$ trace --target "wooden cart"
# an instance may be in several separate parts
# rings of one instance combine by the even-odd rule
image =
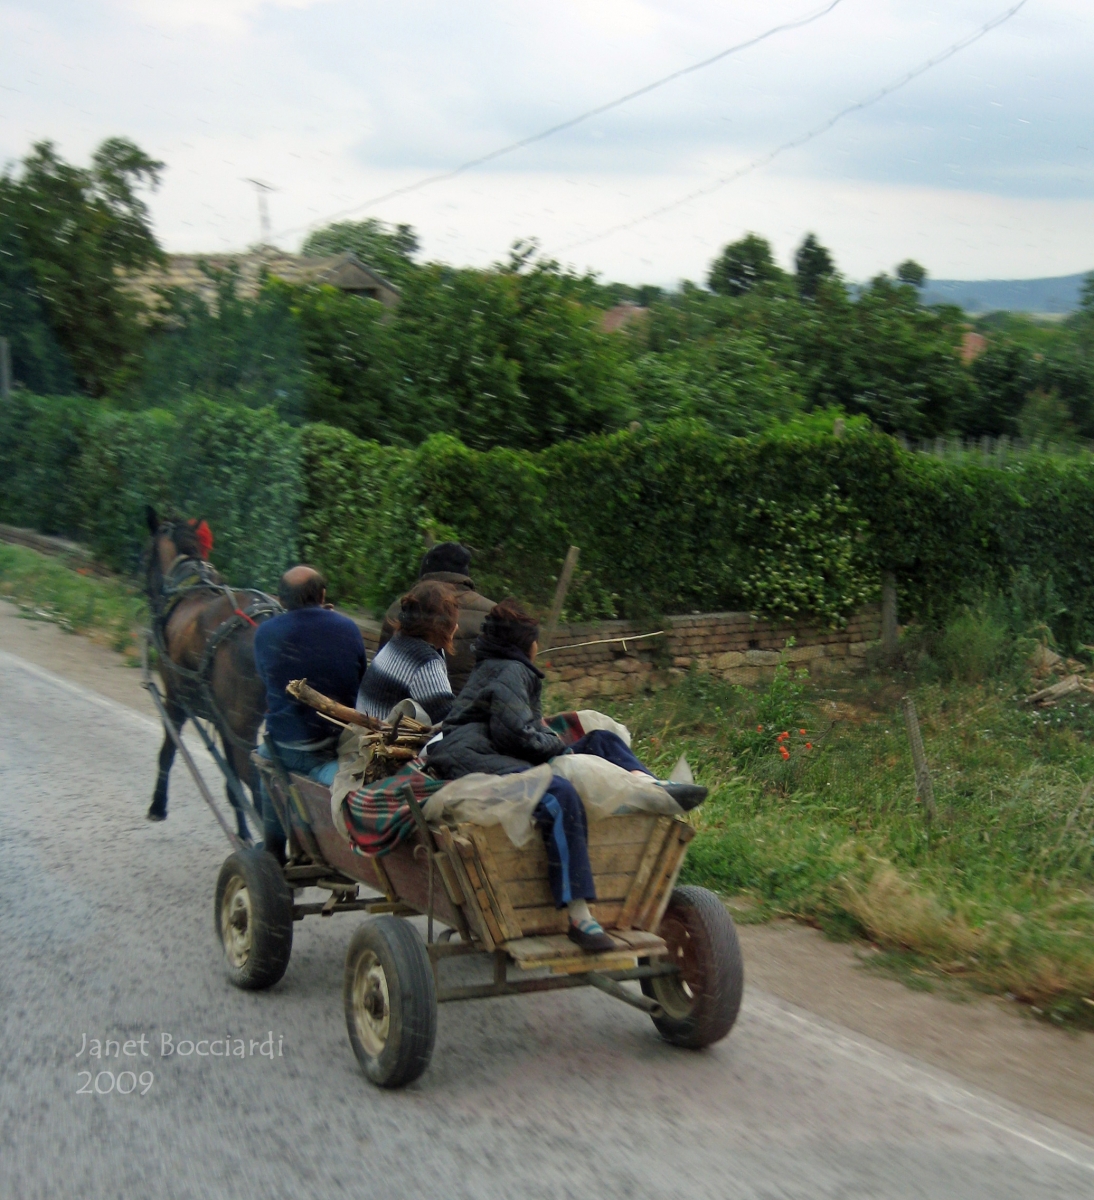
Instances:
[[[548,886],[545,849],[537,836],[527,848],[516,849],[500,826],[428,825],[417,802],[407,796],[416,824],[415,836],[381,858],[362,857],[332,825],[329,789],[255,755],[289,838],[290,858],[282,868],[271,855],[252,847],[237,847],[224,864],[216,887],[215,920],[233,982],[246,989],[268,988],[285,974],[291,951],[293,923],[307,916],[363,911],[373,916],[356,930],[347,954],[343,994],[350,1043],[367,1076],[378,1085],[397,1088],[417,1078],[428,1064],[435,1040],[437,1003],[590,985],[648,1013],[664,1038],[680,1046],[701,1047],[725,1037],[736,1018],[743,990],[743,970],[736,932],[723,904],[706,889],[675,886],[694,829],[682,819],[645,814],[622,815],[589,824],[590,856],[599,899],[591,910],[616,943],[614,952],[586,954],[566,937],[567,913],[555,909]],[[477,956],[493,965],[490,982],[457,985],[445,982],[443,964],[457,956]],[[307,887],[329,891],[327,900],[305,904],[294,899],[294,890]],[[406,920],[406,915],[426,917],[426,939]],[[622,985],[638,980],[638,993]]]

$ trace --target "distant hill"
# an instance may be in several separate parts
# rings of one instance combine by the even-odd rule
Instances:
[[[924,304],[954,303],[970,313],[982,313],[1000,310],[1047,314],[1062,314],[1074,311],[1079,307],[1081,289],[1086,273],[1069,276],[1037,279],[961,281],[928,279],[922,298]]]

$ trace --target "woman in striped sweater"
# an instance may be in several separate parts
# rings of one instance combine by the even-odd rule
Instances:
[[[452,653],[453,638],[458,627],[458,600],[450,585],[433,581],[421,581],[401,599],[395,634],[372,659],[363,678],[357,702],[358,710],[384,721],[393,707],[407,698],[414,700],[426,711],[434,725],[444,720],[454,700],[447,673],[445,651]]]

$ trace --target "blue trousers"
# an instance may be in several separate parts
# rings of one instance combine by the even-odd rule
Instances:
[[[547,854],[549,885],[557,908],[563,908],[573,899],[596,900],[596,893],[589,859],[587,821],[584,805],[573,785],[562,777],[552,776],[550,787],[533,811],[532,817],[543,837]]]
[[[556,907],[563,908],[573,899],[596,900],[595,887],[589,858],[587,820],[583,804],[573,784],[559,776],[552,776],[550,788],[533,811],[533,819],[544,838],[548,862],[548,879]],[[627,770],[640,770],[651,775],[618,735],[599,729],[586,735],[571,746],[572,753],[597,755]]]
[[[296,772],[329,787],[333,782],[338,769],[337,757],[332,759],[329,751],[319,752],[287,748],[278,744],[278,750],[281,760],[287,771]],[[286,837],[263,779],[261,789],[261,805],[264,828],[264,838],[270,843]],[[263,741],[258,748],[259,755],[268,759],[270,755],[267,745]]]
[[[627,770],[640,770],[647,774],[653,775],[637,758],[623,740],[617,734],[604,730],[596,730],[584,736],[572,745],[571,749],[574,754],[590,754],[604,759]]]

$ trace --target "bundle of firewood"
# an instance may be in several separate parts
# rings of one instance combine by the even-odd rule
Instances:
[[[433,728],[406,716],[400,716],[393,724],[379,720],[334,701],[311,687],[305,679],[291,681],[286,687],[287,694],[299,702],[311,707],[335,724],[357,726],[369,731],[361,735],[363,742],[373,746],[372,760],[365,779],[367,783],[391,774],[401,765],[415,758],[434,734]]]

